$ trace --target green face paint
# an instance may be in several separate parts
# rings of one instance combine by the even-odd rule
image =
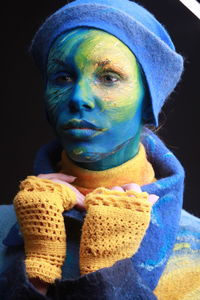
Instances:
[[[109,168],[131,158],[137,153],[141,126],[142,124],[142,115],[143,101],[145,92],[140,70],[139,66],[133,53],[120,41],[115,37],[105,32],[99,30],[79,28],[63,35],[56,40],[50,50],[47,66],[47,85],[45,94],[46,102],[46,106],[50,121],[54,129],[69,157],[76,162],[83,163],[88,169]],[[101,165],[104,167],[97,167]]]

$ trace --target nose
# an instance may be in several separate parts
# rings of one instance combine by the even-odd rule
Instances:
[[[94,100],[92,95],[91,90],[88,83],[82,81],[78,81],[74,87],[69,104],[69,105],[71,112],[76,112],[84,110],[89,111],[93,109],[94,109],[95,105]]]

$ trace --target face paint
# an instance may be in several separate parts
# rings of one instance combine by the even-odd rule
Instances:
[[[78,163],[82,163],[86,167],[90,169],[106,169],[120,164],[134,156],[138,150],[139,139],[142,122],[143,99],[145,91],[139,66],[133,53],[120,41],[115,37],[105,32],[93,29],[79,28],[61,36],[56,40],[50,50],[47,65],[47,84],[45,93],[46,107],[50,121],[63,147],[71,159]]]

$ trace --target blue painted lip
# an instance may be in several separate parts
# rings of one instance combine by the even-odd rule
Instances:
[[[99,128],[95,125],[85,120],[73,119],[71,120],[69,120],[63,127],[64,130],[73,129],[90,129],[98,131],[106,131],[104,130],[105,129]]]
[[[85,120],[73,119],[71,120],[69,120],[62,128],[66,135],[76,138],[90,138],[98,135],[107,130],[103,128],[99,128],[95,125]]]
[[[100,134],[104,132],[102,131],[98,131],[93,129],[85,128],[70,128],[72,129],[68,129],[64,131],[66,135],[73,136],[71,137],[78,138],[90,138]]]

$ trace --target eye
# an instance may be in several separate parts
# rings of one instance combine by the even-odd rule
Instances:
[[[56,79],[56,82],[62,84],[74,82],[73,81],[72,77],[68,76],[70,75],[60,75],[62,76],[58,76]]]
[[[60,73],[62,74],[58,74],[52,77],[54,78],[52,78],[53,82],[54,82],[59,85],[66,85],[74,82],[74,79],[72,75],[64,73]]]
[[[118,82],[120,79],[119,75],[118,75],[114,73],[104,73],[106,74],[102,74],[98,76],[97,80],[107,86],[111,86]]]

